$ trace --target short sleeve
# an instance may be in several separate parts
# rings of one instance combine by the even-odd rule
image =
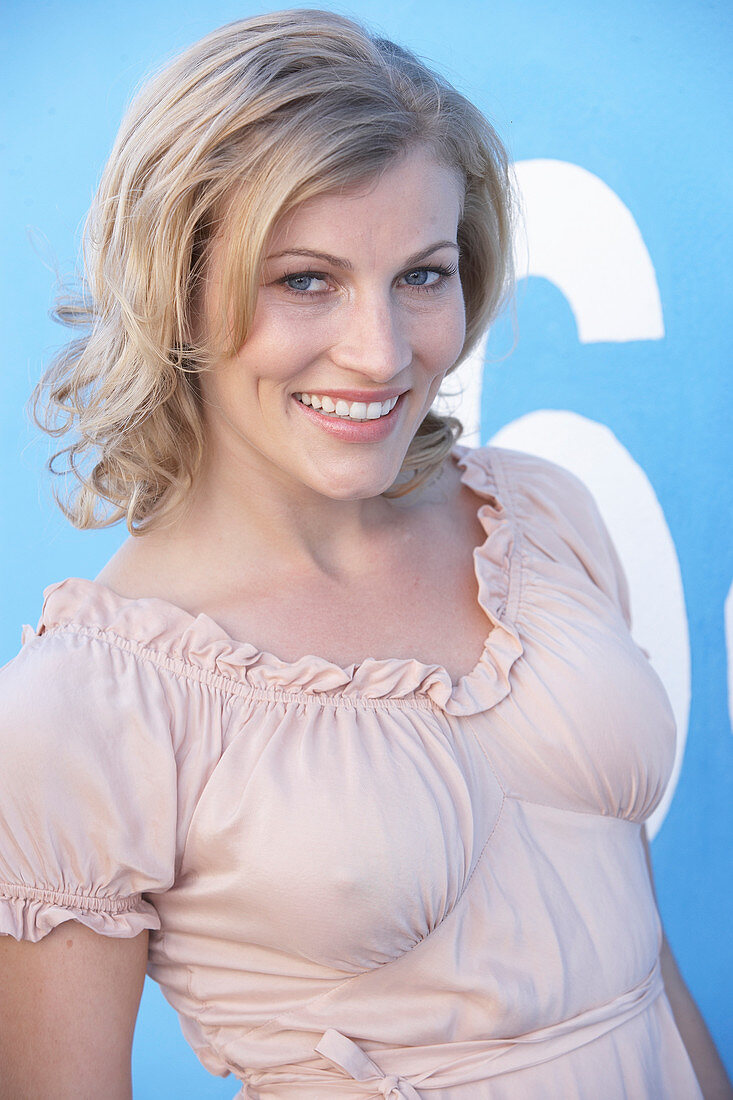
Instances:
[[[153,668],[143,668],[130,653],[79,632],[61,630],[35,636],[30,630],[22,650],[0,673],[0,933],[37,942],[61,922],[73,919],[104,935],[128,938],[160,926],[156,909],[144,895],[169,889],[174,879],[176,820],[176,766],[164,699]]]

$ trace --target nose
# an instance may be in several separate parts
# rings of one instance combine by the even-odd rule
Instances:
[[[375,290],[368,294],[354,295],[337,313],[330,354],[334,363],[341,368],[359,374],[376,382],[385,382],[394,378],[412,362],[413,352],[408,321],[400,307],[388,294]]]

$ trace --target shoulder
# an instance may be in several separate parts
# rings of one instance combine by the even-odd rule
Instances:
[[[546,501],[562,501],[577,505],[579,509],[594,511],[597,507],[591,491],[582,479],[566,467],[544,457],[527,452],[487,444],[476,448],[456,447],[460,465],[474,473],[480,481],[482,474],[487,487],[493,487],[502,504],[506,507],[514,506],[523,508]]]
[[[546,458],[525,452],[487,444],[477,448],[455,447],[459,464],[466,472],[464,478],[474,487],[496,496],[503,507],[511,512],[528,513],[545,503],[558,501],[575,503],[581,511],[595,509],[595,503],[591,492],[582,480],[568,469]]]
[[[592,494],[583,481],[570,470],[557,463],[539,455],[487,444],[484,450],[485,460],[493,471],[498,487],[515,502],[532,501],[545,497],[551,499],[558,497],[577,499],[581,505],[587,505],[593,501]]]
[[[161,678],[161,663],[146,658],[145,646],[132,641],[124,619],[124,610],[111,592],[89,581],[73,578],[46,588],[42,613],[36,629],[24,627],[22,648],[0,671],[0,741],[5,754],[15,745],[25,759],[34,754],[41,760],[53,752],[96,751],[102,748],[118,759],[143,747],[150,753],[168,755],[171,750],[171,712],[174,701],[172,691]],[[149,638],[159,627],[152,622]]]
[[[131,652],[102,640],[93,630],[64,626],[39,633],[27,632],[20,652],[0,670],[0,751],[8,767],[13,759],[18,766],[48,770],[52,760],[54,769],[82,768],[93,760],[106,763],[113,771],[121,766],[132,767],[141,754],[168,770],[173,746],[166,695],[161,691],[155,669],[137,661]]]
[[[232,711],[227,702],[242,688],[243,675],[234,666],[232,647],[209,620],[198,620],[176,606],[155,598],[127,599],[97,582],[71,577],[47,588],[38,628],[25,627],[22,650],[0,670],[0,754],[14,752],[18,760],[32,754],[41,765],[55,754],[72,752],[81,758],[104,759],[105,767],[135,770],[143,759],[150,764],[152,772],[184,770],[189,789],[199,789],[199,778],[218,757]]]
[[[510,516],[517,536],[524,542],[526,553],[580,566],[597,587],[603,590],[620,611],[628,624],[630,620],[628,584],[622,564],[596,499],[584,481],[572,471],[543,457],[506,448],[488,445],[468,452],[464,459],[485,477],[487,486]]]

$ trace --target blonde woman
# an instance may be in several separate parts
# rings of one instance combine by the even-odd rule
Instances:
[[[2,1097],[130,1097],[130,1043],[146,968],[178,1012],[187,1039],[211,1073],[237,1077],[243,1098],[430,1097],[436,1100],[661,1099],[729,1095],[720,1062],[664,944],[645,858],[644,821],[660,799],[673,761],[674,726],[663,688],[629,634],[625,580],[594,503],[580,483],[558,467],[520,453],[458,446],[459,423],[430,411],[442,380],[471,350],[510,292],[511,194],[505,151],[481,113],[411,55],[335,14],[298,10],[244,20],[213,33],[156,76],[133,102],[105,171],[87,226],[85,294],[59,311],[82,332],[50,368],[37,396],[46,427],[70,440],[56,457],[77,479],[62,507],[82,529],[124,520],[131,536],[95,580],[69,579],[47,588],[41,621],[0,677],[3,764],[0,800]]]

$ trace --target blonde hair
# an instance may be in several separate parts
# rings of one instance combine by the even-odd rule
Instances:
[[[131,101],[85,224],[83,290],[57,304],[56,319],[87,331],[60,351],[33,393],[36,421],[54,437],[73,430],[75,439],[48,462],[53,473],[75,475],[68,498],[56,500],[75,526],[84,528],[106,526],[124,518],[132,534],[149,529],[184,498],[199,467],[204,441],[197,377],[223,350],[194,339],[192,308],[202,281],[209,246],[225,216],[232,229],[223,259],[222,302],[236,305],[228,338],[232,353],[247,339],[255,309],[263,251],[276,219],[307,198],[368,180],[413,146],[427,146],[440,162],[459,171],[466,185],[458,238],[466,317],[466,341],[453,369],[470,352],[501,307],[511,285],[512,202],[506,153],[493,128],[474,105],[407,51],[333,12],[299,9],[268,14],[228,24],[202,39],[154,76]],[[459,421],[430,411],[407,451],[400,478],[384,495],[402,495],[438,470],[461,430]]]

